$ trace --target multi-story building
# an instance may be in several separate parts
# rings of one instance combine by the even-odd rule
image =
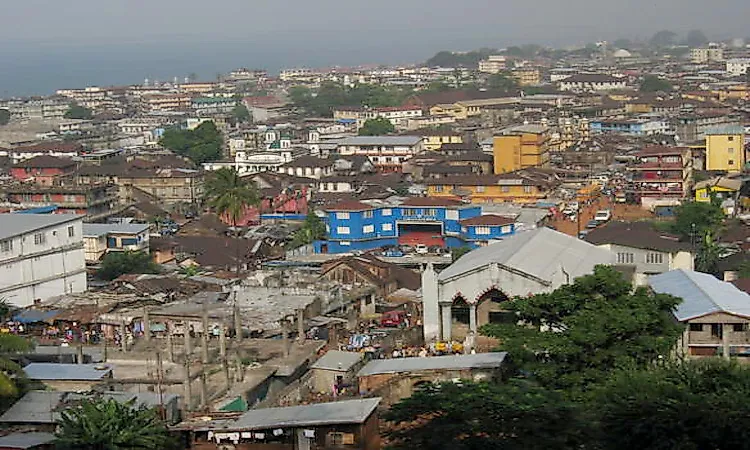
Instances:
[[[360,155],[367,156],[374,165],[382,172],[397,172],[401,170],[402,163],[417,154],[421,153],[424,149],[423,139],[419,136],[358,136],[343,139],[337,142],[337,152],[342,155]]]
[[[103,183],[92,185],[73,184],[67,185],[55,185],[45,186],[33,184],[19,184],[8,186],[3,189],[6,199],[0,203],[0,208],[15,210],[49,207],[54,207],[57,214],[74,214],[85,216],[86,221],[96,221],[107,217],[114,213],[118,198],[116,185]]]
[[[546,198],[549,193],[557,184],[551,176],[545,177],[538,177],[530,176],[521,172],[496,175],[476,175],[452,176],[436,179],[428,179],[423,182],[427,189],[427,196],[432,197],[459,197],[474,204],[493,203],[535,203],[540,200]]]
[[[648,136],[656,134],[664,134],[668,132],[670,128],[669,123],[664,120],[654,119],[597,119],[589,122],[590,131],[592,134],[603,133],[607,133],[620,134],[632,136]]]
[[[21,146],[9,149],[4,149],[0,148],[0,156],[5,156],[9,157],[12,163],[16,164],[24,160],[40,156],[49,156],[67,158],[81,157],[84,152],[84,148],[81,144],[75,143],[70,143],[59,141],[50,141],[32,145]]]
[[[10,112],[12,117],[24,120],[58,120],[63,119],[65,114],[69,110],[71,101],[69,99],[60,97],[53,97],[49,98],[32,98],[20,100],[11,100],[3,103],[2,106]]]
[[[735,115],[720,111],[707,111],[705,112],[697,113],[681,114],[674,119],[672,125],[676,136],[684,143],[692,143],[704,141],[706,131],[719,127],[728,126],[737,126],[741,125],[739,117]]]
[[[197,114],[224,113],[231,112],[237,104],[237,102],[234,98],[216,97],[200,97],[191,99],[191,108],[196,111]]]
[[[515,224],[508,222],[500,223],[500,219],[468,221],[481,217],[481,206],[468,205],[454,198],[411,198],[399,205],[371,205],[356,201],[343,202],[327,209],[327,239],[315,243],[315,250],[319,253],[342,253],[403,245],[413,246],[420,244],[431,247],[460,247],[465,246],[476,247],[515,233]]]
[[[706,170],[717,171],[736,172],[740,172],[744,170],[747,160],[745,150],[745,139],[744,128],[739,126],[733,126],[708,129],[705,133],[706,139]]]
[[[505,56],[501,55],[490,55],[488,58],[479,62],[478,70],[483,73],[496,74],[500,72],[506,68],[506,60]]]
[[[742,76],[747,74],[750,67],[750,58],[738,58],[734,59],[730,59],[726,61],[726,71],[728,75],[733,76]]]
[[[530,67],[520,67],[516,68],[512,71],[512,75],[516,80],[520,86],[535,86],[541,84],[541,73],[538,68]]]
[[[626,78],[619,78],[608,75],[596,74],[579,74],[571,76],[560,81],[558,86],[561,91],[589,92],[614,90],[619,89],[625,89],[627,85]]]
[[[166,111],[185,111],[189,109],[191,105],[191,97],[186,94],[149,94],[141,97],[141,102],[144,109],[149,112]]]
[[[0,287],[0,296],[17,307],[28,307],[38,300],[44,300],[59,295],[82,292],[87,289],[87,282],[82,235],[82,216],[71,215],[0,214],[0,280],[4,280]]]
[[[503,135],[493,137],[494,170],[497,175],[527,168],[544,168],[549,166],[549,150],[548,145],[549,137],[547,127],[539,125],[523,125],[503,130]]]
[[[717,45],[708,45],[710,46],[691,49],[690,54],[691,62],[694,64],[704,64],[712,62],[719,62],[724,60],[724,49]]]
[[[210,82],[193,82],[189,83],[183,83],[178,86],[179,92],[192,95],[202,95],[209,94],[217,90],[220,86],[216,83]]]
[[[633,172],[633,182],[637,194],[641,199],[648,198],[654,198],[681,199],[687,197],[691,191],[692,170],[693,170],[690,147],[676,147],[656,146],[644,148],[637,154],[638,162],[628,169]]]
[[[33,182],[40,185],[52,186],[58,178],[72,175],[77,167],[77,163],[69,158],[60,158],[44,155],[24,160],[11,167],[11,176],[16,180],[22,182]]]
[[[87,87],[82,89],[66,89],[57,91],[57,95],[71,99],[77,104],[86,108],[95,109],[102,107],[107,102],[108,94],[106,89],[98,87]]]

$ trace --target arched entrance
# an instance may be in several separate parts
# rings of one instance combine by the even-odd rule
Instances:
[[[451,307],[451,316],[452,320],[451,327],[451,338],[458,340],[463,340],[467,334],[470,326],[472,309],[468,303],[461,295],[454,297]]]
[[[504,305],[511,299],[499,289],[493,287],[484,293],[477,299],[476,318],[478,327],[491,323],[516,323],[515,314],[504,308]]]

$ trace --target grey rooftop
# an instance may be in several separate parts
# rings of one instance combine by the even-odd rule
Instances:
[[[428,357],[396,358],[390,359],[374,360],[370,362],[356,374],[360,377],[379,374],[390,374],[421,371],[440,370],[459,370],[463,369],[498,368],[504,363],[507,353],[505,352],[492,352],[463,355],[455,355]]]
[[[317,369],[339,371],[347,371],[357,364],[363,359],[363,355],[357,352],[350,352],[335,350],[330,350],[312,365],[310,369]]]
[[[83,216],[72,214],[0,214],[0,240],[2,240],[14,237],[70,222],[83,219]]]
[[[61,381],[65,380],[78,381],[97,381],[102,379],[111,374],[112,370],[110,367],[97,364],[68,364],[46,363],[30,363],[23,369],[29,379],[44,381]]]

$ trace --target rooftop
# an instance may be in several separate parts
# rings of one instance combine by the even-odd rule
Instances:
[[[356,136],[343,139],[338,142],[338,145],[344,146],[369,145],[392,145],[413,146],[418,144],[424,139],[420,136]]]
[[[12,167],[19,168],[67,168],[76,166],[76,162],[69,158],[60,158],[48,155],[40,155],[29,159],[27,159],[16,164]]]
[[[149,230],[149,224],[137,224],[133,223],[125,224],[93,224],[87,223],[83,225],[83,236],[96,237],[104,236],[108,234],[139,234]]]
[[[43,445],[52,443],[56,438],[55,434],[43,432],[16,432],[0,437],[0,448],[7,449],[16,449],[21,450],[33,448]]]
[[[586,241],[596,245],[611,244],[634,248],[668,252],[691,251],[691,246],[689,243],[680,241],[678,236],[658,231],[649,222],[634,222],[612,221],[608,223],[589,231],[585,238]]]
[[[70,222],[81,220],[83,216],[71,214],[0,214],[0,240],[7,239],[47,228],[64,224]]]
[[[23,369],[29,379],[45,381],[76,380],[74,381],[97,381],[102,379],[111,374],[111,367],[94,364],[69,364],[47,363],[30,363]]]
[[[310,368],[313,369],[332,370],[337,371],[347,371],[364,359],[362,353],[333,350],[330,350],[313,364]]]
[[[499,226],[511,224],[515,223],[517,221],[514,219],[509,217],[491,214],[487,214],[464,220],[460,222],[462,226]]]
[[[506,352],[490,352],[465,355],[456,355],[440,356],[420,358],[403,358],[376,360],[371,361],[357,373],[358,377],[382,374],[437,370],[455,370],[464,369],[497,368],[503,364],[507,354]]]

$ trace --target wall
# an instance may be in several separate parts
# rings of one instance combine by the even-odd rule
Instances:
[[[744,135],[739,134],[735,135],[706,135],[706,166],[707,170],[719,170],[733,172],[740,172],[744,167],[745,162],[744,139]]]

